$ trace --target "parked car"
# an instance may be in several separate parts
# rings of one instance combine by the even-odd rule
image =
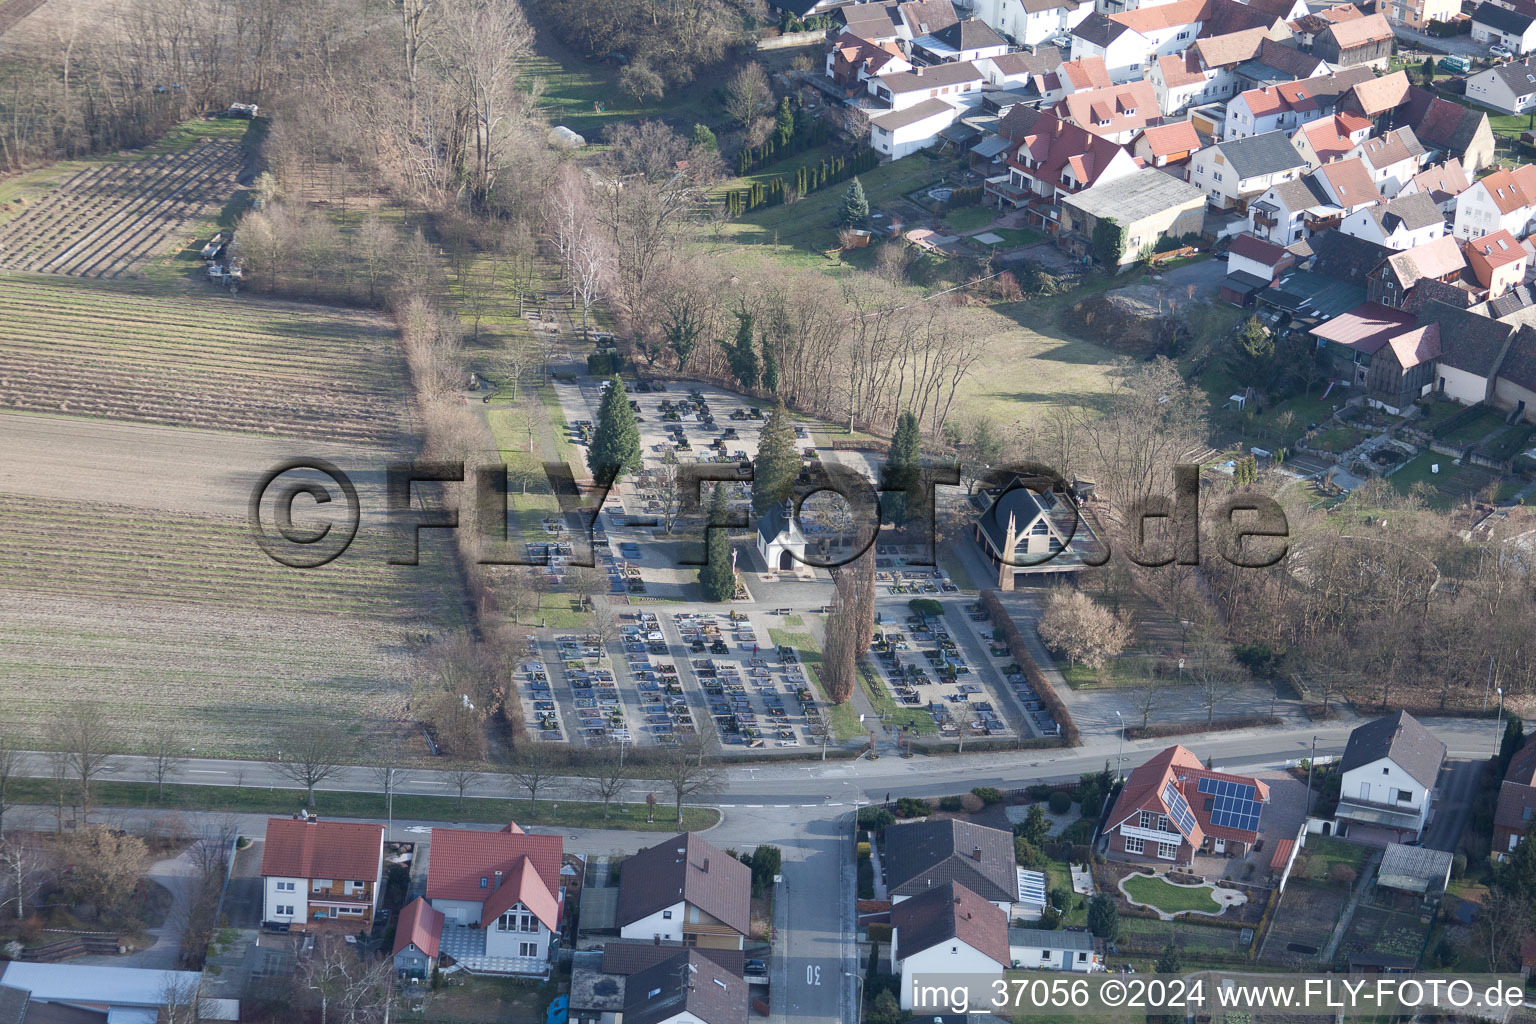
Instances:
[[[745,960],[743,964],[743,969],[745,974],[763,975],[767,973],[767,967],[764,960],[755,958]]]
[[[214,236],[201,250],[201,258],[205,260],[211,260],[215,258],[222,247],[224,243],[225,237],[222,232]]]
[[[1511,50],[1501,44],[1494,44],[1489,47],[1489,54],[1499,58],[1510,59],[1513,55]]]

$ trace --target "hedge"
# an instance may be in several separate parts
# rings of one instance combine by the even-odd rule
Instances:
[[[1271,715],[1252,715],[1217,718],[1209,723],[1194,720],[1181,722],[1171,722],[1129,727],[1126,731],[1127,738],[1138,739],[1169,737],[1216,731],[1228,731],[1246,728],[1283,725],[1282,719]]]
[[[1013,659],[1021,668],[1037,697],[1051,712],[1060,729],[1059,745],[1069,747],[1081,745],[1081,735],[1072,717],[1051,684],[1044,676],[1017,627],[993,590],[987,589],[980,593],[981,603],[998,627]]]

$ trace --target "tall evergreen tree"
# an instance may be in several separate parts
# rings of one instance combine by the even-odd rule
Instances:
[[[699,581],[705,600],[715,602],[730,601],[735,595],[735,575],[731,559],[731,546],[727,530],[722,529],[730,516],[726,494],[726,483],[716,483],[707,512],[707,526],[722,526],[718,531],[706,530],[708,552],[706,563],[699,569]]]
[[[605,468],[617,467],[619,476],[640,472],[642,464],[639,430],[626,391],[619,377],[615,374],[603,398],[588,455],[588,465],[595,477],[601,477]]]
[[[839,217],[841,225],[852,227],[861,226],[869,216],[869,204],[860,179],[856,175],[851,181],[843,196]],[[825,181],[825,167],[823,167],[823,181]]]
[[[921,466],[920,446],[921,433],[917,417],[910,411],[903,411],[898,418],[884,471],[882,505],[887,519],[899,525],[908,522],[908,491],[916,483],[916,472]]]
[[[743,306],[735,312],[738,323],[735,341],[727,353],[728,359],[732,373],[743,387],[750,389],[755,388],[759,382],[760,370],[758,358],[754,342],[754,314]]]
[[[1241,386],[1263,389],[1271,383],[1275,370],[1275,342],[1273,334],[1255,317],[1250,317],[1242,326],[1227,351],[1226,363],[1229,371]]]
[[[795,480],[801,468],[801,461],[795,446],[794,430],[787,410],[781,401],[776,405],[764,427],[753,467],[752,510],[754,517],[761,517],[773,506],[790,497]]]
[[[777,132],[780,145],[787,146],[793,138],[795,133],[795,116],[788,94],[781,101],[777,115]]]
[[[770,344],[764,344],[763,348],[762,369],[762,383],[765,390],[770,393],[777,393],[779,385],[779,367],[777,353],[775,347]]]

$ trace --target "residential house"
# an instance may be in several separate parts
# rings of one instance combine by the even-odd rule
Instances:
[[[1312,334],[1327,351],[1338,380],[1361,391],[1370,405],[1396,414],[1406,409],[1428,389],[1434,378],[1433,361],[1441,354],[1438,327],[1434,324],[1420,325],[1414,314],[1369,301],[1312,329]]]
[[[1218,209],[1246,209],[1247,201],[1260,195],[1276,183],[1302,177],[1308,164],[1282,130],[1264,134],[1225,141],[1201,149],[1192,156],[1188,166],[1188,181],[1206,192],[1210,205]]]
[[[1057,70],[1063,95],[1082,90],[1104,88],[1114,84],[1103,57],[1083,57],[1063,62]]]
[[[1524,60],[1498,64],[1469,76],[1466,81],[1466,97],[1473,102],[1509,114],[1524,114],[1536,106],[1536,66],[1530,56]]]
[[[955,123],[962,115],[965,108],[941,99],[928,99],[914,105],[870,117],[870,144],[873,149],[894,159],[899,159],[919,150],[937,144],[940,140],[940,133]]]
[[[441,941],[445,917],[423,897],[416,897],[401,911],[396,924],[393,952],[393,966],[405,976],[423,978],[428,977],[436,966],[441,949]]]
[[[999,134],[1016,139],[1017,145],[1009,157],[1009,175],[987,180],[986,190],[1008,206],[1031,208],[1034,225],[1055,231],[1060,211],[1052,209],[1063,196],[1080,192],[1100,183],[1125,177],[1138,170],[1134,156],[1124,147],[1050,115],[1016,108],[999,126]]]
[[[1306,238],[1316,230],[1324,230],[1333,223],[1335,210],[1329,197],[1323,190],[1319,179],[1309,175],[1304,178],[1278,182],[1248,205],[1249,232],[1257,238],[1281,246],[1288,246]]]
[[[1367,275],[1393,253],[1391,249],[1332,230],[1320,232],[1287,248],[1298,257],[1298,264],[1283,272],[1273,285],[1256,295],[1256,306],[1280,328],[1306,332],[1366,301]]]
[[[1536,422],[1536,328],[1527,325],[1521,327],[1511,338],[1501,359],[1496,378],[1493,399],[1498,407],[1509,410],[1528,422]]]
[[[1366,77],[1352,86],[1344,95],[1340,102],[1340,108],[1347,112],[1357,114],[1376,122],[1380,122],[1409,100],[1411,85],[1405,72],[1397,71],[1380,77]],[[1394,125],[1378,123],[1379,130],[1384,131]]]
[[[1182,165],[1202,146],[1202,142],[1193,125],[1187,121],[1176,121],[1145,129],[1136,138],[1132,146],[1132,155],[1149,167],[1161,168]]]
[[[1221,286],[1221,299],[1243,308],[1252,305],[1258,292],[1269,287],[1283,271],[1295,264],[1297,258],[1285,247],[1244,232],[1232,239],[1227,256],[1227,275]]]
[[[1495,395],[1497,377],[1507,369],[1504,364],[1516,331],[1515,326],[1439,301],[1430,301],[1420,311],[1421,320],[1433,319],[1440,327],[1442,353],[1436,369],[1435,390],[1453,400],[1469,405],[1492,401]]]
[[[1348,113],[1338,113],[1329,117],[1303,125],[1291,136],[1291,140],[1306,161],[1310,169],[1342,159],[1354,153],[1357,145],[1365,140],[1370,134],[1372,123],[1364,117]]]
[[[741,949],[750,926],[751,871],[738,860],[693,833],[683,833],[632,856],[623,863],[618,896],[616,921],[622,938],[658,941],[680,941],[689,946]]]
[[[1431,151],[1430,162],[1441,162],[1456,159],[1470,179],[1480,170],[1493,162],[1495,142],[1487,114],[1437,96],[1417,87],[1409,87],[1407,101],[1390,113],[1395,124],[1411,124],[1421,144]]]
[[[1347,234],[1366,239],[1394,250],[1402,251],[1430,242],[1446,234],[1446,222],[1428,193],[1412,192],[1355,212],[1340,224],[1340,230]]]
[[[1420,838],[1430,815],[1435,784],[1446,754],[1446,746],[1408,712],[1399,711],[1353,729],[1340,762],[1341,787],[1336,819],[1347,833],[1384,831]]]
[[[1308,179],[1316,179],[1331,206],[1325,213],[1319,213],[1318,220],[1309,226],[1309,233],[1336,226],[1345,218],[1361,209],[1378,204],[1382,199],[1363,161],[1353,157],[1323,165],[1308,175]]]
[[[1016,51],[974,62],[977,68],[983,75],[987,84],[1002,89],[1029,89],[1036,79],[1055,70],[1062,63],[1059,51],[1054,47],[1042,46],[1032,53],[1028,51]]]
[[[348,932],[368,931],[381,901],[385,829],[380,825],[323,820],[303,812],[297,817],[268,819],[262,856],[263,922],[301,929],[341,921]]]
[[[1008,945],[1013,969],[1059,970],[1086,973],[1103,969],[1103,945],[1088,931],[1076,929],[1043,930],[1034,928],[1010,927],[1008,931]]]
[[[1367,278],[1367,300],[1387,306],[1417,313],[1427,297],[1438,297],[1445,301],[1447,294],[1444,289],[1425,286],[1428,281],[1449,284],[1458,283],[1467,269],[1467,262],[1456,239],[1447,234],[1431,241],[1397,253],[1387,258]],[[1462,301],[1453,305],[1468,306],[1472,297],[1469,291]]]
[[[1094,12],[1072,29],[1071,57],[1075,60],[1097,58],[1104,61],[1113,82],[1118,83],[1140,79],[1146,74],[1151,48],[1148,40],[1128,26],[1105,15]]]
[[[1148,71],[1147,80],[1151,85],[1159,107],[1163,114],[1170,117],[1180,114],[1192,106],[1221,98],[1220,85],[1215,81],[1221,74],[1219,70],[1203,68],[1197,53],[1192,49],[1179,54],[1160,57]]]
[[[1487,45],[1502,45],[1518,56],[1528,54],[1536,45],[1536,17],[1529,13],[1520,12],[1490,3],[1482,3],[1475,10],[1472,17],[1471,35],[1474,41]]]
[[[1010,48],[1009,43],[984,21],[968,19],[949,25],[930,34],[915,37],[911,44],[912,57],[917,63],[936,64],[959,61],[973,62],[1006,54]]]
[[[1161,239],[1201,233],[1204,219],[1204,194],[1200,189],[1162,171],[1150,167],[1062,199],[1062,232],[1057,239],[1059,245],[1078,255],[1091,255],[1094,232],[1099,222],[1111,219],[1121,230],[1126,243],[1119,266],[1133,264],[1146,248],[1154,245]]]
[[[1492,852],[1494,859],[1503,862],[1530,830],[1532,821],[1536,816],[1536,740],[1528,740],[1511,758],[1502,781],[1495,812],[1492,846]]]
[[[1174,0],[1174,2],[1142,7],[1136,10],[1109,15],[1110,19],[1129,28],[1142,42],[1143,52],[1137,66],[1133,68],[1138,79],[1159,57],[1182,52],[1196,41],[1211,11],[1212,0]],[[1113,78],[1116,67],[1114,61],[1107,61]]]
[[[1175,744],[1131,772],[1104,824],[1111,854],[1119,859],[1190,865],[1196,853],[1245,855],[1259,838],[1261,810],[1269,798],[1268,786],[1259,779],[1210,770],[1190,750]]]
[[[563,843],[561,835],[529,835],[514,823],[496,831],[435,828],[432,832],[425,898],[441,916],[423,914],[424,935],[438,926],[440,949],[468,968],[489,973],[545,975],[560,935],[564,909],[564,892],[561,882]]]
[[[894,110],[903,110],[928,100],[941,99],[957,104],[972,106],[980,103],[985,76],[970,62],[953,62],[870,78],[867,83],[868,93]]]
[[[1022,46],[1037,46],[1069,33],[1095,10],[1091,0],[988,0],[974,0],[973,9],[976,17]]]
[[[1452,158],[1444,163],[1427,167],[1408,181],[1398,195],[1400,197],[1418,192],[1428,194],[1440,212],[1448,217],[1452,215],[1457,197],[1469,187],[1469,181],[1458,159]]]
[[[1529,262],[1529,253],[1522,243],[1507,231],[1502,230],[1468,241],[1466,252],[1467,263],[1480,286],[1487,290],[1489,299],[1496,299],[1523,282]]]
[[[897,5],[897,15],[899,19],[899,30],[904,40],[911,42],[921,37],[935,34],[957,23],[960,19],[953,4],[948,0],[908,0]]]
[[[1365,11],[1353,4],[1337,4],[1332,6],[1322,7],[1315,11],[1310,11],[1290,21],[1288,25],[1296,45],[1309,51],[1319,35],[1331,25],[1365,17]]]
[[[749,987],[742,977],[719,964],[702,950],[685,949],[625,978],[622,1012],[613,1018],[628,1024],[749,1024]]]
[[[910,34],[904,35],[904,22],[897,9],[898,5],[894,0],[884,0],[884,2],[872,2],[843,6],[836,9],[835,14],[842,19],[848,33],[879,45],[887,43],[898,43],[911,38]]]
[[[1238,138],[1280,130],[1289,130],[1333,114],[1338,107],[1341,99],[1363,79],[1372,77],[1370,69],[1356,68],[1330,75],[1244,91],[1228,104],[1222,139]]]
[[[836,39],[827,52],[825,70],[828,77],[848,97],[869,91],[868,82],[871,78],[913,70],[911,65],[894,42],[876,43],[862,39],[846,31]]]
[[[1202,12],[1202,34],[1211,37],[1238,32],[1254,28],[1262,28],[1274,39],[1286,39],[1291,35],[1286,16],[1276,12],[1290,9],[1277,4],[1272,4],[1265,0],[1255,3],[1246,3],[1239,0],[1209,0]]]
[[[1468,239],[1501,230],[1508,231],[1517,238],[1526,238],[1536,217],[1536,165],[1526,164],[1511,170],[1497,170],[1476,181],[1457,197],[1453,232],[1458,238]]]
[[[1322,58],[1301,50],[1293,37],[1280,41],[1266,36],[1259,42],[1258,53],[1235,66],[1234,73],[1238,81],[1238,91],[1275,85],[1327,75],[1333,71]]]
[[[1449,22],[1455,20],[1461,13],[1460,0],[1388,0],[1379,7],[1390,23],[1421,31],[1427,31],[1432,22]]]
[[[1094,134],[1122,144],[1129,143],[1136,134],[1148,126],[1160,124],[1163,119],[1150,82],[1139,81],[1105,88],[1074,92],[1060,102],[1054,110],[1057,116]]]
[[[1310,50],[1336,68],[1362,66],[1384,68],[1390,59],[1395,36],[1385,17],[1379,14],[1372,14],[1361,18],[1331,24],[1316,35]]]
[[[1395,196],[1403,187],[1423,166],[1426,155],[1424,147],[1420,144],[1411,127],[1405,126],[1390,131],[1379,138],[1366,139],[1357,145],[1353,154],[1363,160],[1369,169],[1373,180],[1383,195],[1389,197]]]
[[[884,865],[887,889],[894,905],[918,895],[948,882],[962,883],[968,890],[1008,913],[1020,901],[1018,875],[1011,832],[953,819],[932,819],[888,826],[884,833]]]
[[[913,977],[967,975],[971,984],[982,984],[983,977],[1002,981],[1011,960],[1006,913],[958,882],[947,882],[892,907],[893,968],[901,977],[900,1000],[902,1009],[913,1009]]]
[[[718,976],[729,984],[727,977],[744,979],[744,959],[742,951],[706,948],[692,949],[674,944],[609,940],[601,948],[573,952],[568,1013],[570,1024],[616,1024],[630,1021],[629,1013],[641,1015],[635,1019],[652,1020],[643,1005],[625,1005],[631,999],[651,1001],[654,1008],[662,1005],[661,993],[650,995],[658,986],[651,971],[666,964],[657,974],[692,978],[697,990],[706,979],[716,994],[733,989],[712,984],[716,969],[725,973]],[[722,1020],[746,1022],[745,994],[740,1017],[723,1016]],[[710,1013],[701,1003],[690,1008],[695,1015]],[[688,957],[690,953],[710,962],[714,969]]]

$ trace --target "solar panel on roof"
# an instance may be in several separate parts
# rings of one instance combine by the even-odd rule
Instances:
[[[1198,780],[1197,788],[1199,792],[1213,796],[1210,819],[1214,826],[1257,832],[1262,806],[1256,799],[1256,790],[1254,786],[1229,780],[1203,777]]]
[[[1195,818],[1183,796],[1171,781],[1164,785],[1163,800],[1168,809],[1170,816],[1174,821],[1180,832],[1187,837],[1192,834],[1195,826]]]

